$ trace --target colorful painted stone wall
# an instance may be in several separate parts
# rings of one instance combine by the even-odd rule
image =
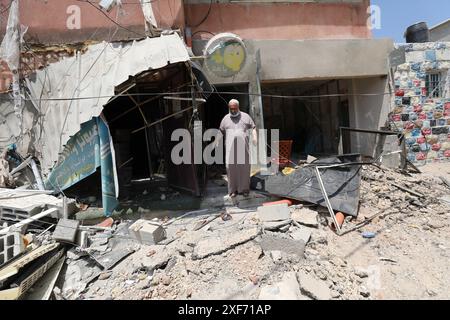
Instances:
[[[395,100],[394,107],[390,116],[391,130],[401,130],[405,135],[408,159],[417,165],[422,165],[433,162],[450,161],[450,73],[450,42],[443,43],[417,43],[404,45],[406,53],[406,63],[398,66],[395,75]],[[428,73],[440,73],[442,88],[440,97],[432,97],[426,88],[426,78]]]

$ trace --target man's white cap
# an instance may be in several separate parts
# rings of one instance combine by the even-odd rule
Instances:
[[[235,99],[231,99],[228,104],[228,105],[235,104],[239,107],[239,101]]]

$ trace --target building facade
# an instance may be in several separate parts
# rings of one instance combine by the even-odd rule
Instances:
[[[211,34],[217,34],[223,32],[231,32],[237,34],[244,39],[263,40],[335,39],[366,39],[371,37],[371,30],[367,28],[369,0],[271,0],[248,1],[242,0],[220,0],[216,1],[204,0],[185,0],[185,14],[186,26],[191,28],[193,36],[198,34],[197,38],[206,38]]]
[[[293,160],[305,159],[307,155],[319,156],[339,153],[340,127],[362,128],[376,130],[384,127],[390,110],[392,87],[388,57],[394,46],[391,39],[371,39],[370,0],[217,1],[187,0],[124,2],[108,11],[103,10],[96,1],[20,1],[17,15],[12,20],[7,1],[2,1],[3,9],[1,23],[6,36],[18,35],[7,24],[15,20],[14,30],[20,30],[19,23],[29,28],[22,35],[19,73],[22,83],[22,96],[26,101],[20,109],[10,104],[0,112],[5,124],[0,131],[0,146],[16,143],[23,154],[30,153],[38,157],[45,174],[64,162],[61,157],[69,140],[80,131],[81,125],[95,117],[104,116],[116,148],[117,165],[123,172],[119,176],[132,176],[136,179],[147,178],[165,167],[171,184],[199,195],[201,179],[195,166],[174,166],[166,155],[171,145],[170,133],[177,128],[188,127],[193,115],[191,101],[167,99],[166,92],[191,92],[195,86],[191,62],[196,60],[214,91],[206,93],[206,103],[198,105],[204,129],[217,128],[221,119],[227,112],[227,101],[232,98],[240,100],[242,109],[251,115],[259,129],[279,129],[279,140],[293,140]],[[371,157],[376,143],[375,137],[358,134],[349,138],[350,151]],[[11,85],[12,69],[3,63],[3,95],[9,98],[14,90]],[[268,151],[264,145],[252,146],[252,156]],[[183,116],[157,123],[159,119],[183,110]],[[49,14],[55,19],[41,19]],[[139,156],[146,149],[146,157]]]
[[[430,35],[431,41],[436,42],[446,42],[450,41],[450,19],[447,20],[437,25],[430,28]]]
[[[388,57],[394,46],[391,39],[371,39],[370,0],[339,1],[220,1],[186,0],[185,5],[186,26],[192,31],[192,52],[198,56],[207,56],[204,62],[205,71],[218,90],[228,93],[208,102],[207,108],[216,107],[217,113],[226,114],[226,106],[222,103],[233,96],[242,98],[246,110],[253,116],[258,128],[280,129],[280,139],[293,141],[294,152],[300,159],[309,154],[334,154],[338,152],[340,126],[378,130],[385,125],[391,102]],[[375,137],[358,135],[352,138],[352,151],[370,155],[375,143]],[[212,52],[218,42],[215,38],[222,33],[222,44],[229,40],[224,32],[232,33],[241,40],[241,44],[232,43],[218,55]],[[217,119],[211,118],[208,126],[217,126]],[[284,99],[279,96],[298,97]]]
[[[407,159],[418,165],[440,161],[450,160],[450,87],[449,83],[450,55],[450,42],[431,42],[429,43],[416,43],[397,46],[405,49],[406,63],[397,66],[395,73],[395,83],[396,91],[395,104],[390,117],[392,130],[404,132],[407,149]]]

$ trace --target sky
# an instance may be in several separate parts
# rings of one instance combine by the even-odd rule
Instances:
[[[418,22],[424,21],[428,23],[428,27],[432,27],[450,18],[450,0],[371,0],[371,4],[379,6],[381,10],[381,20],[380,29],[376,29],[372,30],[374,38],[393,38],[395,42],[404,43],[405,41],[403,36],[407,27]]]

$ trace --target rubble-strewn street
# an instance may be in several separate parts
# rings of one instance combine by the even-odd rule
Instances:
[[[306,207],[290,210],[301,218],[303,210],[308,215],[311,209],[317,213],[317,226],[293,225],[272,231],[265,231],[256,211],[226,208],[233,218],[225,222],[220,217],[198,231],[191,230],[203,216],[183,218],[168,226],[168,233],[177,236],[176,240],[166,245],[138,245],[137,251],[128,256],[110,271],[103,272],[77,298],[90,299],[429,299],[448,299],[450,295],[450,279],[446,276],[450,271],[448,263],[450,256],[450,209],[448,201],[450,190],[435,174],[415,174],[407,175],[385,168],[379,169],[370,165],[362,171],[361,207],[358,219],[344,223],[344,230],[378,213],[382,213],[358,230],[338,237],[328,226],[329,214],[324,208]],[[439,176],[450,175],[450,165],[439,165]],[[397,184],[423,196],[419,198],[392,185]],[[310,233],[311,237],[306,245],[301,238],[301,233]],[[364,233],[374,232],[374,238],[364,238]],[[69,257],[67,261],[69,266],[77,262]],[[84,282],[87,276],[82,273]]]
[[[183,304],[177,315],[210,316],[213,308],[188,306],[199,300],[252,300],[248,305],[233,304],[225,314],[270,315],[271,300],[331,300],[450,299],[450,26],[448,1],[414,0],[406,4],[387,0],[292,0],[286,1],[196,0],[65,0],[43,1],[0,0],[0,300],[142,300]],[[352,313],[363,318],[368,313]],[[173,310],[164,310],[171,318]]]

